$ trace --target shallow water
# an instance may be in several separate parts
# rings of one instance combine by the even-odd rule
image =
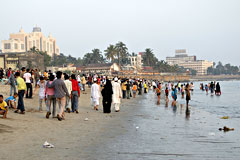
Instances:
[[[165,106],[165,102],[162,97],[160,105],[157,105],[157,97],[150,89],[150,92],[137,99],[122,105],[122,111],[127,113],[121,113],[122,122],[120,126],[116,126],[113,128],[115,132],[115,138],[96,145],[97,153],[93,157],[99,159],[120,159],[129,160],[142,159],[146,160],[173,159],[193,160],[212,159],[228,159],[235,160],[240,158],[240,138],[239,131],[240,125],[237,118],[239,114],[233,113],[237,108],[236,101],[233,101],[231,106],[223,107],[218,106],[226,106],[227,102],[231,101],[228,97],[233,97],[232,92],[232,88],[239,83],[237,82],[221,82],[223,95],[219,97],[210,97],[210,95],[206,96],[204,92],[200,91],[195,82],[195,90],[190,103],[190,116],[185,114],[185,99],[178,99],[178,103],[177,107],[171,107],[171,99],[168,106]],[[225,132],[220,131],[217,129],[224,126],[227,126],[231,128],[235,128],[235,131]],[[227,115],[231,117],[235,117],[233,120],[232,118],[225,120],[220,118],[221,115]],[[111,132],[107,132],[106,137],[112,136]],[[125,106],[132,109],[124,110]],[[233,109],[229,107],[234,106]]]
[[[196,82],[194,83],[195,87],[193,94],[191,98],[190,105],[192,106],[220,116],[228,116],[232,118],[240,118],[240,106],[239,102],[240,94],[239,89],[240,91],[240,81],[222,81],[218,82],[220,83],[222,94],[221,96],[211,96],[210,92],[209,91],[208,96],[205,91],[200,90],[200,83],[206,84],[210,82]],[[178,99],[179,103],[181,103],[185,104],[185,100],[184,100],[180,98]]]

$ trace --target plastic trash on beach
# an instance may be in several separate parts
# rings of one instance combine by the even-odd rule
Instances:
[[[210,132],[209,135],[211,136],[215,136],[215,133],[214,132]]]
[[[88,121],[90,119],[86,118],[85,117],[84,121]]]
[[[43,145],[43,148],[54,148],[54,145],[49,143],[46,141],[45,142]]]
[[[229,116],[224,116],[222,117],[220,118],[222,119],[229,119]]]
[[[136,126],[136,130],[139,129],[139,126]]]

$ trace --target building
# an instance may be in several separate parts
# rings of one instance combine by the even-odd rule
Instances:
[[[131,56],[129,57],[130,61],[130,65],[134,67],[138,70],[141,70],[142,68],[142,63],[143,65],[142,60],[142,52],[139,52],[139,54],[134,56]]]
[[[133,71],[138,72],[136,71],[141,71],[142,69],[142,63],[143,65],[142,60],[142,54],[144,53],[140,52],[139,53],[138,55],[133,55],[128,57],[129,61],[128,63],[130,64],[122,66],[121,65],[122,70]]]
[[[175,56],[173,57],[166,57],[166,62],[170,65],[177,65],[182,62],[195,61],[196,61],[196,56],[188,56],[187,51],[186,53],[186,49],[180,49],[175,51]]]
[[[2,53],[21,53],[30,51],[31,48],[35,47],[40,51],[47,52],[48,55],[52,57],[55,55],[59,55],[60,51],[58,46],[56,44],[56,39],[52,37],[51,33],[48,37],[45,37],[41,31],[41,28],[36,26],[37,27],[34,27],[32,32],[30,33],[25,33],[23,29],[21,28],[18,33],[11,33],[9,39],[7,40],[2,40],[1,45]]]
[[[41,70],[43,70],[45,69],[44,62],[44,56],[36,53],[30,52],[21,52],[17,53],[4,53],[0,54],[0,68],[6,68],[4,69],[11,68],[15,70],[20,69],[23,67],[30,68],[37,68]]]
[[[207,74],[207,70],[208,68],[213,66],[213,62],[212,62],[205,60],[197,60],[196,56],[188,56],[188,55],[185,49],[175,50],[175,56],[173,57],[166,57],[166,62],[170,65],[177,65],[185,68],[188,69],[196,70],[197,71],[197,75],[205,75]]]

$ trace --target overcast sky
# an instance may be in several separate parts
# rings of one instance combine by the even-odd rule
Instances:
[[[39,25],[46,36],[50,33],[55,37],[62,53],[71,55],[77,57],[82,57],[85,53],[89,52],[94,48],[98,48],[103,52],[109,44],[114,44],[120,41],[124,42],[129,49],[129,53],[133,52],[137,53],[145,50],[145,48],[152,48],[157,57],[165,60],[166,56],[173,56],[176,49],[187,49],[190,55],[194,54],[199,59],[204,59],[226,63],[230,62],[235,65],[240,65],[240,0],[37,0],[0,0],[1,7],[0,12],[0,40],[9,39],[9,33],[17,33],[22,25],[25,32],[31,32],[34,25]]]

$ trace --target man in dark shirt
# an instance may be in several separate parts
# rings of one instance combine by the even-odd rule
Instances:
[[[64,116],[64,111],[66,100],[65,96],[71,97],[70,96],[67,89],[65,84],[63,80],[61,79],[62,75],[62,72],[58,71],[56,74],[57,78],[56,80],[51,83],[52,84],[47,83],[47,87],[50,88],[54,88],[55,90],[55,95],[57,102],[59,106],[59,108],[57,116],[58,120],[60,121],[65,119]]]

